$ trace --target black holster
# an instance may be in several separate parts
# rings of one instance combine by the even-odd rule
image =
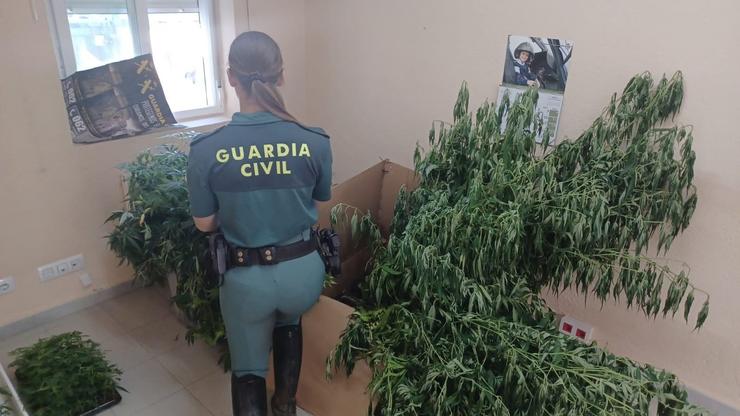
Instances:
[[[341,264],[340,249],[341,245],[339,235],[331,228],[326,228],[324,229],[313,229],[317,237],[319,247],[318,248],[319,253],[324,261],[326,273],[338,278],[341,274]]]
[[[209,249],[212,266],[212,271],[211,276],[215,276],[215,281],[211,282],[216,286],[221,286],[223,283],[223,279],[228,267],[228,244],[222,232],[218,231],[208,235],[209,242]]]

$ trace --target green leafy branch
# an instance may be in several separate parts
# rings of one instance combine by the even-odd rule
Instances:
[[[659,415],[692,415],[704,412],[686,403],[686,394],[672,374],[610,354],[595,345],[584,345],[557,332],[554,315],[539,295],[545,287],[558,293],[570,287],[585,295],[592,293],[601,301],[626,298],[628,307],[637,307],[648,316],[675,314],[682,308],[687,323],[698,292],[706,298],[694,324],[697,329],[707,321],[710,296],[692,285],[685,270],[676,273],[647,254],[657,238],[657,253],[666,253],[675,239],[688,225],[698,202],[693,182],[693,140],[690,127],[663,125],[679,111],[684,86],[680,72],[655,84],[648,73],[633,78],[619,97],[615,94],[599,118],[579,137],[552,147],[534,140],[541,123],[534,111],[538,92],[531,90],[512,102],[506,97],[499,108],[485,102],[473,115],[468,112],[468,90],[464,84],[453,110],[454,124],[437,123],[430,132],[428,149],[416,148],[415,166],[422,183],[415,191],[401,190],[388,236],[382,235],[369,216],[342,205],[332,212],[332,221],[349,228],[352,235],[370,245],[373,259],[362,289],[361,302],[327,364],[327,371],[343,368],[351,372],[357,360],[366,360],[374,373],[369,387],[374,399],[373,414],[402,415],[495,414],[525,415],[646,414],[651,401],[659,402]]]

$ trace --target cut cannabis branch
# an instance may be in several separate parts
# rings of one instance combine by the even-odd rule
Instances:
[[[399,196],[390,233],[386,241],[368,216],[362,217],[339,205],[332,214],[334,223],[350,220],[353,235],[368,237],[374,258],[358,307],[326,368],[343,367],[351,373],[354,361],[366,359],[374,372],[370,386],[375,414],[402,415],[494,414],[499,415],[645,415],[652,400],[659,401],[659,415],[690,415],[703,413],[686,402],[686,394],[672,374],[610,354],[595,345],[584,345],[557,332],[553,314],[538,294],[545,288],[558,292],[570,288],[601,300],[625,298],[629,307],[637,307],[649,316],[675,314],[682,308],[687,322],[697,293],[706,298],[694,326],[701,327],[708,315],[708,296],[690,283],[686,271],[675,272],[646,255],[652,238],[657,235],[657,253],[667,251],[677,235],[687,227],[697,202],[693,179],[694,155],[690,128],[662,126],[679,111],[683,96],[681,73],[654,83],[648,73],[632,78],[618,99],[615,93],[606,109],[580,137],[552,148],[535,142],[535,132],[542,127],[534,112],[537,92],[532,89],[515,102],[504,101],[499,109],[486,103],[473,116],[468,113],[468,89],[463,85],[453,111],[454,124],[432,129],[427,152],[416,150],[415,165],[421,186]]]

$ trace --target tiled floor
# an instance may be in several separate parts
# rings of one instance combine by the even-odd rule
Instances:
[[[107,351],[107,356],[123,370],[122,384],[129,392],[122,392],[123,399],[121,403],[101,415],[104,416],[231,416],[229,374],[224,373],[218,364],[218,352],[200,341],[190,346],[184,339],[186,328],[176,317],[170,308],[166,293],[158,289],[139,289],[130,293],[84,310],[21,334],[0,341],[0,362],[8,366],[8,352],[18,347],[29,345],[40,338],[73,330],[78,330],[88,335]],[[299,411],[299,415],[310,416],[307,412]]]

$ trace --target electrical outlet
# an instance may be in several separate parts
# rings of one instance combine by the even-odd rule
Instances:
[[[42,266],[38,268],[38,273],[41,281],[44,282],[55,278],[59,276],[55,265],[45,265],[47,266]]]
[[[84,258],[82,254],[79,255],[71,257],[68,259],[70,267],[70,271],[79,271],[83,269],[84,267]]]
[[[589,343],[593,337],[593,326],[569,316],[562,316],[559,327],[560,332],[570,335],[583,342]]]
[[[6,277],[1,279],[0,280],[0,295],[2,295],[10,293],[14,291],[15,289],[15,281],[13,277]]]
[[[70,273],[82,270],[84,267],[84,258],[82,254],[81,254],[64,259],[42,266],[37,269],[41,281],[44,282]]]
[[[63,275],[69,272],[70,268],[69,263],[68,263],[64,261],[57,263],[56,267],[58,275]]]

